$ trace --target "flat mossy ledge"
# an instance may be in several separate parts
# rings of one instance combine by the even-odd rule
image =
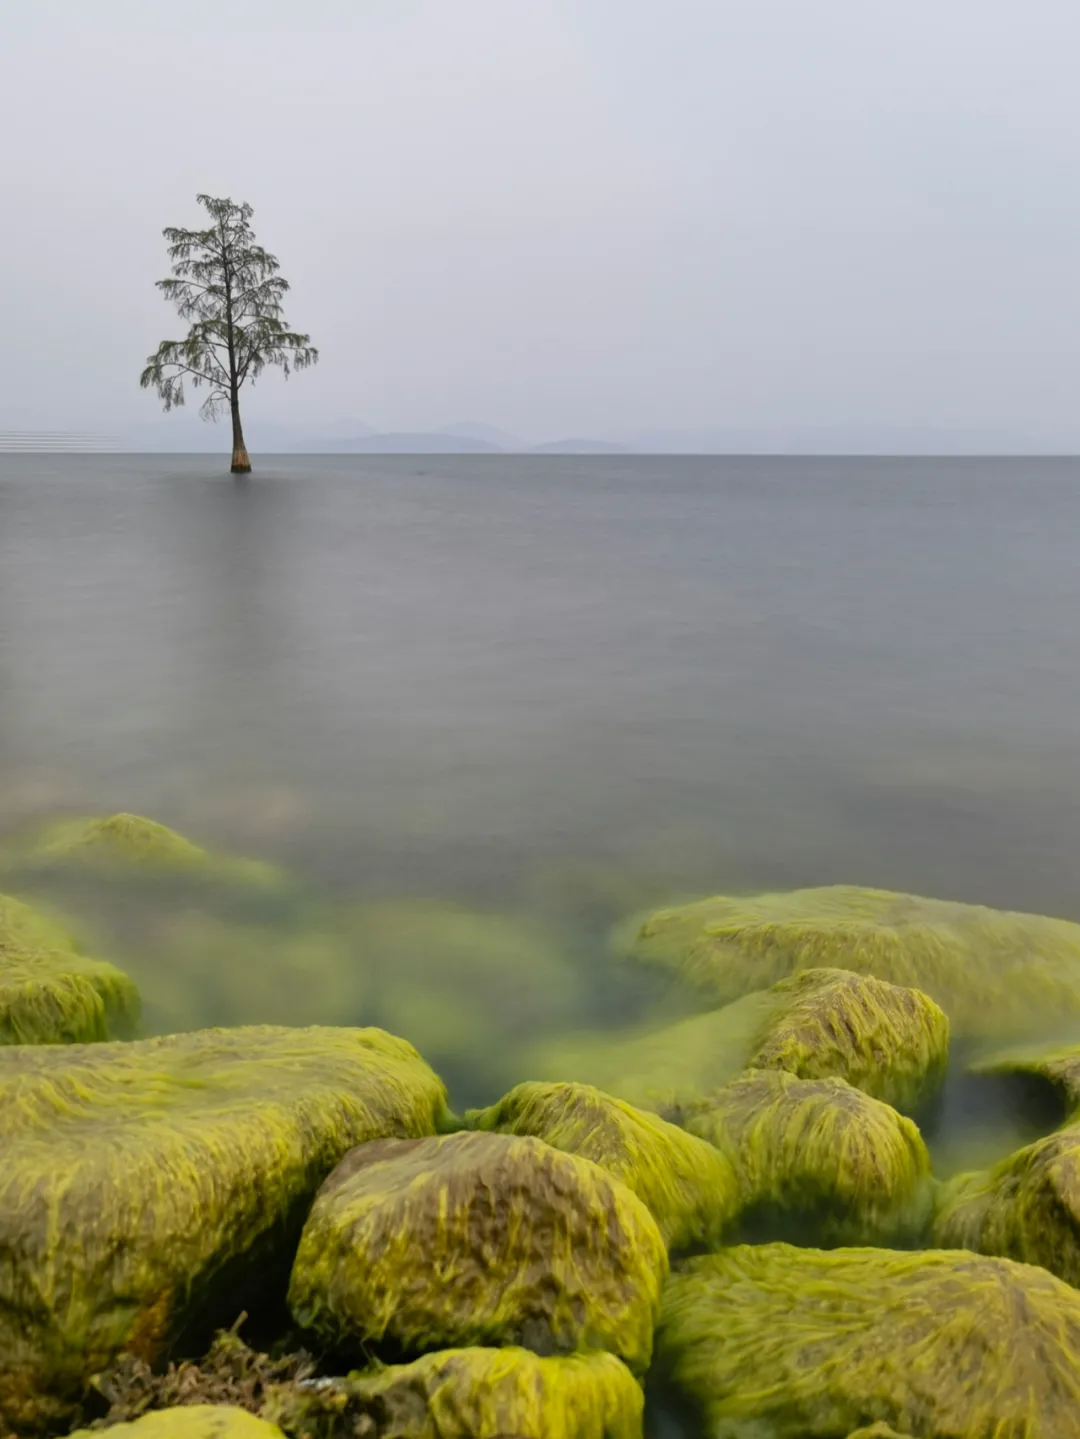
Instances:
[[[783,1070],[804,1078],[838,1077],[907,1113],[923,1110],[937,1094],[948,1066],[949,1024],[939,1007],[919,992],[841,970],[813,969],[718,1008],[662,1027],[626,1033],[595,1032],[534,1048],[527,1059],[537,1079],[585,1083],[676,1122],[749,1068]]]
[[[907,1253],[874,1249],[843,1249],[827,1252],[778,1244],[738,1247],[682,1263],[668,1282],[657,1338],[657,1371],[698,1410],[705,1432],[717,1439],[753,1434],[775,1439],[833,1439],[878,1424],[925,1439],[1074,1439],[1080,1402],[1080,1294],[1039,1268],[957,1252]]]
[[[932,1241],[945,1247],[964,1248],[980,1254],[1000,1256],[1041,1267],[1075,1287],[1080,1288],[1080,1125],[1073,1124],[1019,1150],[989,1170],[960,1175],[942,1188],[932,1228]]]
[[[677,908],[657,911],[616,934],[614,947],[630,959],[665,970],[707,1002],[726,1004],[809,968],[841,968],[918,990],[930,996],[949,1016],[954,1038],[983,1042],[1038,1035],[1068,1019],[1080,1024],[1080,925],[1061,920],[885,891],[839,886],[741,896],[719,896]]]
[[[200,1404],[182,1406],[150,1412],[135,1420],[101,1428],[77,1430],[71,1439],[88,1439],[105,1433],[112,1439],[284,1439],[283,1432],[275,1425],[237,1406]]]
[[[264,1028],[206,1031],[123,1044],[0,1048],[0,1252],[11,1256],[0,1268],[0,1423],[31,1429],[61,1422],[91,1376],[124,1350],[153,1362],[177,1337],[215,1319],[225,1323],[269,1290],[281,1300],[301,1225],[320,1183],[353,1146],[375,1137],[431,1135],[445,1120],[445,1090],[410,1045],[380,1031]]]
[[[746,1237],[793,1238],[816,1244],[915,1244],[922,1238],[930,1221],[934,1194],[929,1154],[915,1123],[839,1079],[804,1080],[782,1071],[748,1071],[684,1121],[690,1132],[716,1146],[731,1162],[738,1182],[739,1208],[731,1227]]]
[[[595,1162],[631,1190],[650,1210],[670,1250],[718,1246],[740,1206],[739,1183],[732,1162],[712,1145],[646,1111],[640,1110],[589,1085],[522,1083],[488,1109],[467,1112],[464,1124],[472,1129],[537,1138],[554,1147]]]
[[[284,1385],[270,1389],[262,1412],[288,1434],[314,1439],[342,1439],[359,1434],[375,1439],[594,1439],[641,1439],[644,1401],[641,1387],[624,1364],[608,1353],[543,1358],[521,1347],[491,1348],[476,1347],[429,1353],[411,1364],[397,1365],[304,1386]]]
[[[134,982],[114,965],[83,955],[63,927],[22,901],[0,893],[0,1046],[85,1043],[134,1037],[140,1014],[140,997]]]
[[[637,1374],[649,1366],[655,1315],[669,1260],[655,1220],[640,1199],[596,1164],[533,1139],[473,1131],[432,1139],[370,1143],[352,1150],[322,1187],[305,1224],[289,1288],[289,1306],[298,1325],[325,1348],[349,1356],[379,1345],[407,1356],[445,1347],[520,1345],[544,1356],[594,1350],[615,1353]]]

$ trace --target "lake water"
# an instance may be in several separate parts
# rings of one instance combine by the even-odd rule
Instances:
[[[271,457],[238,489],[218,457],[0,456],[0,828],[11,832],[52,814],[132,811],[154,816],[207,844],[281,861],[330,904],[420,900],[513,919],[588,956],[613,921],[643,905],[725,889],[853,882],[1080,918],[1080,463],[1068,460]],[[168,974],[144,942],[139,975],[156,1026],[247,1017],[242,1002],[215,997],[213,973]],[[307,986],[296,958],[288,1011],[299,1019],[354,1022],[364,1011],[333,979]],[[250,1018],[272,1016],[273,971],[253,983]]]

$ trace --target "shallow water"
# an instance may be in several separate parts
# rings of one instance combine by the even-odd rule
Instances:
[[[201,841],[284,863],[304,890],[284,929],[280,911],[223,920],[194,911],[87,916],[138,977],[154,1028],[253,1018],[352,1023],[367,1018],[385,974],[409,964],[419,1034],[457,1024],[458,1083],[468,1101],[490,1092],[469,1067],[499,1045],[491,1018],[507,1014],[502,1047],[516,1049],[537,1017],[548,1027],[608,1017],[628,1000],[611,987],[602,959],[608,926],[645,905],[723,889],[853,882],[1080,918],[1080,471],[1075,461],[274,457],[237,489],[214,457],[0,456],[0,829],[12,831],[51,814],[127,810],[153,815]],[[509,947],[534,985],[449,1013],[443,992],[492,993],[492,967]]]

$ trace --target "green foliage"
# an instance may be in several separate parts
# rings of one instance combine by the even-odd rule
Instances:
[[[725,1228],[739,1208],[738,1182],[731,1162],[709,1144],[660,1119],[586,1085],[525,1083],[516,1087],[495,1106],[465,1115],[466,1123],[476,1129],[539,1138],[551,1146],[593,1161],[628,1187],[649,1209],[670,1249],[719,1245]]]
[[[733,1164],[738,1184],[739,1220],[749,1231],[822,1243],[909,1243],[918,1240],[929,1221],[932,1198],[929,1155],[914,1122],[838,1079],[803,1080],[782,1071],[750,1071],[709,1100],[707,1106],[685,1119],[690,1132],[719,1148]]]
[[[409,1044],[376,1030],[254,1028],[210,1031],[125,1044],[0,1049],[0,1420],[29,1426],[61,1414],[88,1379],[124,1349],[151,1362],[166,1351],[177,1332],[224,1305],[235,1315],[252,1291],[287,1269],[303,1214],[319,1185],[350,1147],[381,1135],[430,1135],[444,1119],[446,1092]]]
[[[251,224],[252,206],[201,194],[196,199],[207,211],[211,223],[201,231],[170,227],[164,231],[173,274],[156,285],[190,327],[184,340],[163,340],[142,371],[140,386],[156,389],[166,411],[185,403],[185,384],[209,390],[201,408],[204,418],[215,419],[228,407],[233,413],[235,447],[244,445],[239,426],[238,400],[240,389],[248,382],[254,384],[268,366],[281,368],[285,375],[317,363],[318,353],[308,335],[289,330],[282,317],[283,301],[290,285],[279,273],[278,259],[256,242]]]
[[[709,1439],[833,1439],[876,1424],[932,1439],[1074,1439],[1080,1407],[1080,1294],[1040,1269],[960,1252],[905,1253],[867,1248],[825,1252],[775,1245],[736,1248],[685,1263],[667,1285],[658,1337],[658,1362],[672,1383],[700,1408]]]
[[[644,1400],[640,1386],[626,1367],[610,1353],[544,1359],[520,1347],[455,1349],[429,1354],[413,1363],[378,1369],[307,1388],[280,1385],[269,1393],[264,1412],[287,1433],[313,1439],[340,1439],[359,1434],[375,1439],[585,1439],[641,1439]]]
[[[990,1255],[999,1255],[1039,1266],[1080,1288],[1080,1126],[1073,1125],[1023,1148],[988,1171],[958,1176],[943,1189],[932,1231],[934,1243]]]
[[[615,1353],[637,1372],[648,1366],[660,1287],[667,1272],[667,1253],[654,1220],[638,1198],[595,1164],[529,1138],[468,1132],[435,1139],[370,1143],[352,1151],[323,1185],[305,1226],[290,1283],[289,1304],[298,1323],[328,1345],[361,1353],[365,1344],[387,1342],[410,1354],[445,1346],[519,1344],[545,1355],[597,1349]]]
[[[1067,1020],[1080,1023],[1080,926],[1065,921],[850,886],[837,886],[743,897],[722,896],[654,914],[637,927],[626,948],[634,959],[669,970],[710,1002],[724,1004],[812,967],[845,969],[923,991],[938,1003],[951,1021],[954,1037],[979,1040],[1040,1033]]]
[[[131,1037],[139,1020],[140,1000],[134,982],[110,964],[83,956],[63,929],[27,905],[9,896],[0,895],[0,1045],[72,1044]]]

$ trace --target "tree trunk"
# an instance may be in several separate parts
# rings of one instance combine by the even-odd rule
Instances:
[[[245,475],[251,473],[251,465],[244,439],[240,417],[238,400],[234,399],[231,406],[233,442],[231,473],[235,475]]]

